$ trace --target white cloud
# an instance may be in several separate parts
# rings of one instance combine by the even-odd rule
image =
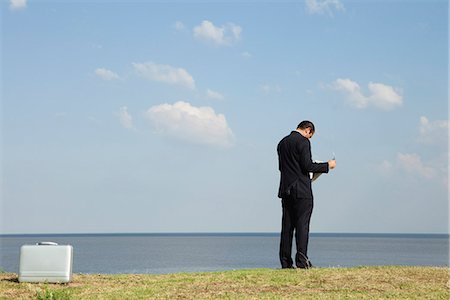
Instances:
[[[349,79],[338,79],[332,84],[332,88],[336,90],[343,91],[347,96],[347,100],[350,105],[357,108],[363,108],[367,107],[369,101],[368,100],[362,93],[359,84]]]
[[[368,96],[364,95],[358,83],[349,79],[340,79],[340,78],[331,83],[331,88],[342,92],[345,94],[347,103],[351,106],[359,109],[363,109],[372,106],[382,110],[388,111],[400,106],[403,104],[403,97],[398,89],[397,90],[390,86],[380,83],[369,82],[368,87],[370,93]]]
[[[172,26],[178,31],[183,31],[185,29],[185,25],[180,21],[176,21],[174,25]]]
[[[393,167],[392,163],[386,160],[384,160],[378,167],[379,171],[383,173],[384,174],[388,174],[393,171]]]
[[[247,58],[251,58],[252,57],[251,53],[250,53],[246,51],[244,52],[242,52],[241,55],[242,57]]]
[[[195,82],[192,76],[184,69],[175,67],[168,65],[157,64],[152,62],[148,62],[144,63],[134,63],[132,64],[135,70],[142,76],[150,80],[174,85],[178,85],[186,87],[190,89],[195,89]]]
[[[10,0],[10,6],[9,6],[11,10],[16,10],[25,9],[27,6],[27,0]]]
[[[282,91],[282,89],[280,85],[276,84],[272,85],[268,84],[263,84],[260,86],[260,90],[265,94],[276,93],[281,93]]]
[[[381,109],[386,111],[394,109],[394,108],[402,105],[403,98],[401,94],[392,87],[390,86],[379,83],[374,83],[370,82],[368,86],[371,93],[369,97],[369,102],[375,106]]]
[[[118,74],[110,70],[103,68],[98,68],[95,70],[95,74],[99,77],[105,80],[112,80],[119,79],[119,78]]]
[[[201,40],[211,43],[217,46],[229,46],[241,39],[240,36],[242,31],[241,27],[232,23],[228,23],[220,27],[216,27],[211,21],[203,20],[201,24],[193,28],[194,37]]]
[[[439,168],[439,164],[436,164],[436,162],[423,162],[421,156],[415,153],[402,153],[398,152],[394,163],[387,160],[385,160],[378,165],[377,168],[380,173],[386,175],[395,176],[402,179],[402,172],[410,175],[414,177],[429,179],[434,179],[438,177],[446,177],[446,169]]]
[[[152,123],[158,133],[189,142],[227,148],[232,146],[234,142],[234,136],[227,123],[225,116],[222,114],[216,114],[213,108],[209,107],[196,107],[186,102],[180,101],[173,104],[162,104],[151,107],[145,114],[146,118]]]
[[[221,94],[215,91],[208,89],[207,88],[206,95],[207,97],[211,99],[219,100],[223,100],[224,98],[225,97]]]
[[[128,112],[126,106],[122,106],[124,107],[121,107],[119,112],[118,114],[119,120],[123,127],[129,129],[134,129],[132,117]]]
[[[313,14],[322,14],[326,12],[327,13],[331,15],[334,8],[337,11],[345,11],[345,10],[344,6],[340,0],[306,0],[305,2],[308,13]]]
[[[402,169],[408,173],[415,174],[428,179],[434,178],[436,175],[436,171],[431,167],[426,165],[422,162],[421,158],[418,154],[412,153],[414,154],[407,154],[397,153],[397,161],[401,169]]]
[[[406,154],[398,153],[395,167],[391,170],[402,170],[410,174],[415,174],[417,177],[435,180],[442,183],[447,189],[449,184],[448,179],[448,163],[450,155],[447,147],[449,124],[448,120],[440,120],[430,121],[426,116],[421,116],[419,119],[419,131],[417,139],[418,142],[424,144],[433,145],[433,152],[439,151],[444,148],[446,152],[441,152],[441,154],[434,154],[429,161],[423,162],[419,154]]]
[[[92,48],[97,49],[102,49],[103,47],[103,45],[95,43],[92,43],[91,46]]]
[[[419,134],[418,141],[425,144],[436,144],[443,143],[447,146],[449,128],[450,128],[449,120],[440,120],[430,121],[426,116],[421,116],[419,120]]]

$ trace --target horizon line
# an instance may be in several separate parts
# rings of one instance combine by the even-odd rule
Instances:
[[[255,232],[239,231],[232,231],[228,232],[222,231],[212,232],[178,232],[175,231],[171,232],[83,232],[39,233],[0,233],[0,237],[46,236],[134,236],[142,236],[149,235],[147,236],[176,235],[183,235],[212,236],[235,235],[239,236],[256,235],[262,236],[267,235],[279,235],[280,232],[269,231],[265,232],[259,231]],[[450,233],[412,233],[390,232],[311,232],[310,236],[443,236],[450,237]]]

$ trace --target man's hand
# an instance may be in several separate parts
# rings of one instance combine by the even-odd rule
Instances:
[[[328,163],[329,169],[334,169],[336,166],[336,160],[329,160]]]

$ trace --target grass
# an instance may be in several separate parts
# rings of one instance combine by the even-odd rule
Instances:
[[[75,274],[72,282],[68,284],[28,283],[18,283],[17,274],[9,273],[0,274],[0,299],[205,299],[209,298],[220,299],[406,299],[449,299],[449,269],[442,267],[357,267],[355,268],[319,268],[308,270],[255,269],[200,273],[183,273],[159,275],[143,274],[102,275],[98,274]]]
[[[38,291],[36,294],[36,299],[39,300],[67,300],[72,298],[71,294],[69,289],[61,289],[53,290],[55,289],[50,289],[46,286],[44,291]]]

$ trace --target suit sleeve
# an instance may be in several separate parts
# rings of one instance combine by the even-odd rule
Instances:
[[[307,142],[301,154],[301,157],[302,169],[306,171],[306,172],[317,173],[328,173],[329,169],[328,163],[327,162],[321,163],[316,163],[312,161],[311,149],[311,145],[308,139]]]
[[[277,145],[278,162],[279,171],[281,171],[281,165],[280,150],[280,144]]]

